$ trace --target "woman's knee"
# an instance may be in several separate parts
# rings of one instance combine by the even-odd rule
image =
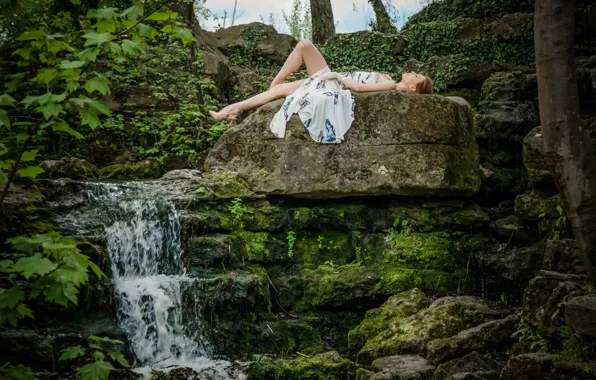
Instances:
[[[301,49],[306,49],[314,46],[314,43],[313,45],[312,41],[305,39],[301,40],[300,40],[296,46],[296,48]]]

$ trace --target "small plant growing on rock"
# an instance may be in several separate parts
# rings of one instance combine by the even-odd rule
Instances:
[[[241,198],[234,198],[231,202],[230,206],[228,208],[233,217],[233,222],[237,227],[242,228],[243,226],[242,219],[245,213],[248,211]]]
[[[293,249],[295,244],[296,238],[296,232],[294,231],[290,231],[287,233],[288,253],[288,257],[292,257],[293,255]]]
[[[116,369],[112,363],[116,363],[125,368],[131,367],[120,350],[111,350],[115,347],[123,346],[124,342],[104,337],[90,336],[88,339],[94,343],[89,344],[89,349],[85,349],[79,345],[69,347],[62,351],[59,361],[72,361],[76,359],[84,359],[87,363],[80,367],[76,373],[83,380],[108,380],[110,371]]]

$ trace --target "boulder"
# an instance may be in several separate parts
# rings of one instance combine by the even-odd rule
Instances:
[[[559,195],[542,194],[535,191],[529,194],[522,194],[516,197],[515,202],[515,214],[522,220],[528,222],[535,222],[546,219],[556,219],[564,215],[563,212],[561,199]]]
[[[99,175],[101,179],[114,179],[131,180],[140,179],[157,178],[161,176],[161,170],[158,161],[154,159],[149,159],[132,164],[115,164],[99,169]]]
[[[249,369],[249,379],[262,380],[275,380],[279,379],[290,380],[307,380],[316,379],[339,380],[346,380],[350,379],[350,364],[349,360],[343,358],[336,352],[333,351],[309,357],[302,357],[292,360],[281,359],[275,360],[264,360],[252,362]]]
[[[522,317],[525,322],[542,333],[548,332],[548,330],[558,322],[557,316],[563,317],[563,307],[565,298],[584,295],[586,291],[583,277],[576,275],[568,275],[555,272],[545,271],[540,271],[538,275],[533,279],[525,290],[523,298]]]
[[[468,296],[440,298],[427,308],[411,316],[405,318],[397,316],[390,320],[386,329],[368,340],[358,355],[359,361],[368,362],[383,356],[400,354],[413,354],[426,355],[427,345],[429,341],[453,336],[459,332],[488,321],[502,318],[507,314],[507,310],[494,308],[486,300],[476,297]]]
[[[423,358],[417,355],[400,355],[395,356],[379,358],[372,363],[373,372],[371,372],[366,376],[360,376],[359,379],[366,380],[430,380],[436,368]]]
[[[596,295],[593,294],[570,299],[565,305],[565,323],[575,331],[583,335],[585,335],[593,339],[596,338]]]
[[[257,194],[278,194],[314,198],[326,198],[365,195],[467,196],[477,193],[479,185],[478,152],[468,107],[438,96],[424,96],[395,91],[391,92],[356,94],[358,108],[355,120],[343,143],[326,145],[315,143],[308,135],[298,118],[294,116],[289,122],[285,139],[278,139],[269,132],[269,122],[282,102],[278,101],[264,106],[240,124],[231,128],[223,134],[207,158],[206,165],[210,170],[228,171],[245,180]]]
[[[216,42],[218,49],[230,58],[230,64],[242,64],[244,59],[250,60],[259,57],[269,61],[276,62],[281,64],[294,48],[296,41],[294,37],[284,34],[279,34],[273,26],[257,22],[248,24],[232,26],[232,27],[219,29],[212,35]]]
[[[585,380],[596,380],[596,363],[592,362],[556,362],[554,365],[554,370],[552,374],[552,380],[574,380],[578,379]]]
[[[98,168],[84,160],[72,157],[64,157],[58,160],[49,160],[43,161],[40,165],[45,172],[42,177],[54,179],[63,178],[67,178],[76,180],[96,179],[98,175]]]
[[[423,292],[416,288],[391,297],[379,308],[367,311],[365,319],[358,327],[351,331],[348,336],[349,346],[351,352],[357,352],[363,347],[367,340],[381,333],[388,327],[391,320],[409,317],[430,305],[430,301]]]
[[[554,357],[548,354],[538,353],[533,353],[516,356],[510,359],[502,370],[500,379],[505,380],[539,380],[546,379],[550,375],[554,365]]]
[[[497,234],[499,236],[506,241],[531,242],[537,240],[535,236],[533,236],[532,231],[528,227],[524,225],[521,219],[516,216],[512,215],[505,218],[497,220],[494,224],[494,228],[493,229]]]
[[[452,375],[467,373],[481,372],[480,376],[485,372],[495,371],[498,379],[498,372],[500,372],[502,367],[499,363],[475,351],[463,357],[449,361],[449,362],[439,365],[432,379],[433,380],[442,380],[455,379]],[[460,377],[466,379],[470,376]]]
[[[540,124],[540,120],[537,105],[533,102],[507,101],[483,101],[478,104],[475,117],[478,128],[478,137],[488,139],[501,139],[509,141],[517,141],[521,142],[526,135],[534,128]]]
[[[562,273],[573,274],[586,274],[580,257],[579,248],[576,241],[572,239],[563,239],[561,240],[548,240],[545,245],[545,249],[543,269]]]
[[[505,246],[506,242],[501,244],[494,244],[477,253],[478,271],[483,296],[493,298],[499,298],[505,296],[509,301],[514,303],[522,298],[524,288],[537,273],[543,260],[543,254],[540,244],[524,245],[519,246],[510,244]]]
[[[498,72],[489,77],[482,85],[482,101],[537,101],[537,82],[536,75],[520,71],[514,71],[512,72]]]
[[[431,363],[438,364],[454,358],[460,357],[474,351],[486,352],[492,350],[499,350],[507,342],[518,327],[519,316],[511,315],[504,319],[490,321],[475,327],[460,332],[456,335],[448,338],[439,339],[429,342],[427,349],[427,358]]]

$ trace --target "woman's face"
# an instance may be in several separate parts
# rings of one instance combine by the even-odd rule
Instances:
[[[404,73],[402,76],[402,81],[405,85],[410,86],[414,86],[416,89],[426,78],[425,76],[418,73],[412,72],[407,72],[409,73]]]

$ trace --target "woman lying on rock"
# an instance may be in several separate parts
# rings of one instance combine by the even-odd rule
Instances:
[[[358,92],[373,92],[397,90],[426,94],[432,93],[433,83],[429,78],[414,72],[403,74],[401,81],[397,83],[387,76],[377,72],[361,72],[339,73],[331,72],[324,58],[311,41],[303,40],[298,43],[273,81],[269,90],[244,101],[227,106],[218,112],[209,111],[216,120],[235,120],[239,112],[258,107],[277,99],[288,97],[271,122],[270,129],[279,139],[285,136],[286,123],[294,113],[298,115],[314,140],[321,143],[340,143],[354,119],[355,102],[350,90]],[[285,79],[300,67],[304,62],[310,78],[285,84]]]

